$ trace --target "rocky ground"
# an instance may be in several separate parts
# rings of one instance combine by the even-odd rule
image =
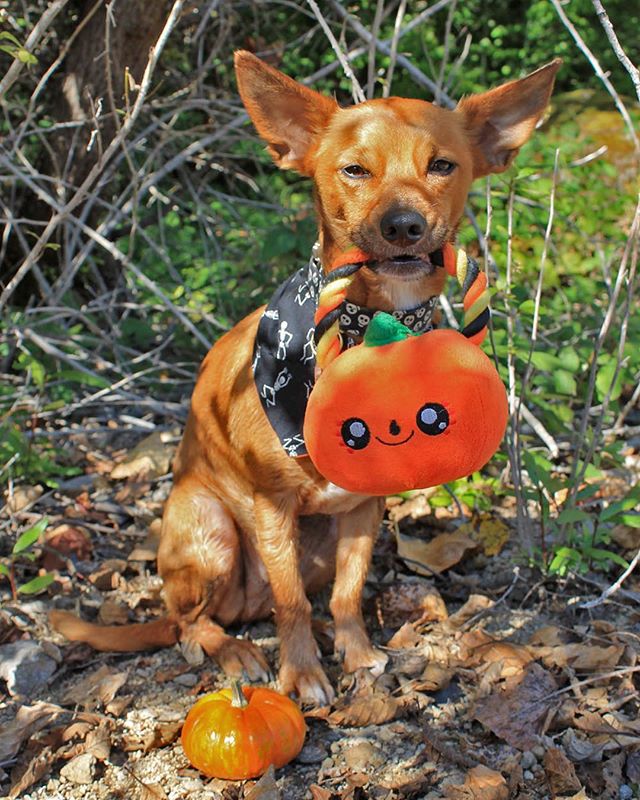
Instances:
[[[15,496],[11,519],[22,529],[48,516],[44,547],[34,544],[35,565],[16,563],[16,578],[33,577],[35,567],[56,577],[41,595],[12,598],[6,590],[0,616],[0,790],[4,796],[29,800],[152,800],[156,799],[350,800],[403,798],[489,800],[560,798],[618,800],[640,797],[640,723],[638,719],[638,656],[640,652],[639,581],[633,574],[606,602],[585,608],[622,570],[561,580],[544,579],[522,562],[507,500],[490,513],[462,518],[458,509],[432,508],[427,494],[405,502],[393,501],[377,547],[366,592],[366,621],[376,643],[389,649],[387,672],[376,680],[367,673],[345,677],[332,653],[332,632],[326,594],[314,598],[316,632],[326,669],[339,693],[334,707],[309,710],[307,742],[297,760],[258,781],[236,783],[206,778],[188,764],[179,740],[181,723],[196,698],[227,683],[213,662],[187,665],[178,647],[130,656],[96,653],[85,645],[67,643],[49,629],[46,614],[52,607],[69,608],[112,625],[162,614],[154,556],[158,520],[170,483],[167,474],[171,445],[157,434],[139,450],[84,447],[84,473],[55,491]],[[265,621],[234,631],[259,643],[277,670],[278,645],[272,621]],[[628,528],[616,549],[632,554],[637,531]]]

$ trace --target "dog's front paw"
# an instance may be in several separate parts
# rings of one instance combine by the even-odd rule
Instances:
[[[295,694],[303,705],[323,706],[331,704],[335,698],[335,693],[319,661],[315,659],[303,665],[299,665],[291,663],[285,663],[281,666],[279,674],[279,689],[285,694]]]
[[[365,632],[356,624],[341,628],[336,627],[335,644],[335,652],[342,657],[344,673],[351,673],[363,668],[367,669],[376,677],[384,673],[388,658],[386,654],[373,646]]]
[[[228,636],[224,646],[218,649],[214,656],[225,673],[231,677],[237,677],[266,683],[270,681],[272,677],[268,662],[261,649],[251,641],[243,639],[238,639]]]

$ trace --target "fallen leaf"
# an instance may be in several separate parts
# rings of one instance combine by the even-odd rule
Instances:
[[[362,727],[368,725],[379,725],[399,717],[415,705],[416,697],[412,694],[396,697],[378,692],[374,692],[368,695],[358,696],[352,699],[348,698],[338,702],[335,708],[327,717],[328,721],[335,725],[347,727]]]
[[[478,701],[473,716],[496,735],[512,746],[524,750],[530,749],[536,745],[544,722],[550,709],[558,701],[552,697],[557,688],[556,683],[552,675],[536,663],[531,663],[521,675],[508,679],[494,690],[490,695]]]
[[[640,784],[640,750],[637,749],[628,754],[625,768],[625,772],[628,780],[632,783]]]
[[[98,612],[98,622],[103,625],[120,625],[129,622],[129,607],[125,604],[111,597],[107,597],[102,604]]]
[[[610,535],[613,541],[625,550],[632,551],[637,551],[640,547],[640,528],[636,528],[623,524],[619,524],[613,528]]]
[[[567,729],[563,734],[561,738],[564,749],[571,761],[575,763],[586,762],[595,762],[601,760],[606,747],[606,743],[595,743],[583,736],[579,736],[574,729]]]
[[[262,778],[250,788],[244,792],[243,796],[244,800],[281,800],[281,795],[276,783],[274,769],[272,764]]]
[[[420,634],[416,630],[413,624],[409,622],[407,622],[395,633],[387,643],[387,647],[394,649],[402,649],[416,647],[420,642],[422,638]]]
[[[177,740],[183,723],[181,722],[161,722],[156,724],[152,731],[146,732],[142,734],[125,734],[123,737],[123,750],[127,752],[140,751],[147,753],[152,750],[167,746]]]
[[[89,560],[93,550],[90,536],[85,531],[67,524],[61,524],[45,534],[44,553],[42,560],[42,566],[48,571],[65,569],[66,559],[72,557],[79,561]]]
[[[23,741],[30,738],[38,731],[42,729],[57,716],[65,711],[57,705],[41,702],[35,702],[32,706],[20,706],[13,720],[2,725],[0,736],[0,763],[9,762],[19,751]]]
[[[475,594],[471,594],[466,602],[458,611],[451,615],[447,621],[447,628],[456,629],[461,627],[478,614],[483,613],[495,605],[494,601],[483,595]]]
[[[57,757],[57,753],[50,747],[38,748],[36,755],[28,760],[26,767],[19,766],[12,771],[12,784],[7,797],[13,800],[22,796],[25,790],[40,780],[49,773],[51,766]]]
[[[110,591],[119,587],[122,580],[122,574],[125,570],[127,566],[126,560],[118,559],[107,559],[95,570],[89,575],[89,579],[96,588],[102,591]]]
[[[467,645],[466,650],[469,654],[463,665],[467,666],[475,666],[493,664],[499,664],[500,668],[498,674],[500,678],[504,678],[519,675],[532,660],[532,655],[526,647],[506,642],[493,640],[472,648]]]
[[[625,647],[621,645],[612,645],[608,647],[602,647],[589,644],[582,644],[576,643],[552,647],[533,647],[532,651],[535,657],[541,659],[546,666],[560,668],[569,666],[578,673],[585,672],[604,672],[612,670],[619,662]]]
[[[171,437],[164,432],[154,432],[138,443],[125,459],[112,469],[110,477],[115,480],[119,480],[127,478],[134,478],[138,480],[147,480],[162,476],[168,472],[173,454],[173,447],[167,444]]]
[[[549,625],[540,628],[533,632],[529,639],[529,644],[535,646],[544,646],[549,647],[562,646],[566,644],[566,632],[557,626]]]
[[[459,532],[440,534],[427,543],[425,540],[405,535],[396,530],[397,551],[399,557],[406,561],[408,567],[419,574],[427,575],[438,574],[458,563],[468,551],[476,548],[476,543],[468,536]]]
[[[151,784],[141,784],[140,788],[141,790],[141,796],[142,800],[167,800],[168,796],[161,784],[157,783]]]
[[[33,486],[20,486],[11,491],[4,492],[8,509],[15,514],[19,513],[32,503],[38,500],[44,491],[43,487],[39,485]]]
[[[448,612],[439,592],[428,582],[418,578],[413,580],[398,582],[385,589],[377,599],[376,603],[378,618],[382,627],[393,628],[398,628],[406,622],[419,622],[438,621],[448,618]]]
[[[388,517],[391,521],[398,522],[403,519],[409,518],[415,520],[430,515],[432,510],[428,500],[432,496],[438,491],[439,487],[432,487],[431,489],[419,490],[411,494],[411,496],[403,501],[398,498],[387,498]]]
[[[550,790],[554,799],[558,796],[577,792],[582,788],[581,783],[577,776],[572,762],[568,759],[563,750],[553,747],[547,750],[544,755],[543,764]]]
[[[502,520],[489,514],[482,514],[463,524],[457,529],[459,533],[467,535],[479,544],[486,556],[494,556],[499,554],[509,539],[510,535],[510,529]]]
[[[65,704],[79,705],[89,711],[109,703],[113,699],[121,687],[127,682],[128,672],[115,672],[105,664],[96,671],[88,675],[78,683],[68,689],[63,698]]]
[[[506,781],[501,774],[483,765],[479,765],[470,770],[467,774],[463,785],[450,785],[444,788],[446,797],[456,800],[508,800],[509,792]]]

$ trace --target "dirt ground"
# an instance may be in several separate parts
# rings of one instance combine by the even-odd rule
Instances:
[[[146,444],[152,466],[140,471],[136,451],[85,448],[83,457],[90,468],[58,489],[27,501],[16,514],[24,526],[49,517],[45,546],[36,564],[58,577],[42,595],[13,601],[5,591],[0,616],[0,788],[3,796],[27,800],[204,799],[362,800],[403,798],[489,800],[561,798],[619,800],[640,797],[640,723],[638,719],[638,655],[640,651],[640,581],[634,574],[604,603],[585,609],[616,576],[592,573],[562,581],[543,578],[524,564],[506,501],[489,514],[462,519],[457,511],[430,508],[428,495],[393,503],[377,545],[366,590],[365,617],[374,642],[388,649],[390,660],[385,674],[374,680],[368,673],[344,676],[333,653],[327,592],[314,598],[315,629],[326,670],[339,694],[333,707],[309,711],[307,741],[298,759],[259,782],[236,783],[206,778],[188,764],[178,738],[182,721],[195,699],[228,683],[214,662],[188,665],[177,647],[134,655],[96,653],[84,645],[67,643],[49,628],[46,615],[52,607],[71,609],[110,624],[151,618],[162,613],[154,561],[155,531],[170,484],[167,472],[171,446],[157,438]],[[276,672],[279,646],[272,620],[233,631],[261,644]],[[114,479],[113,466],[126,458],[130,474]]]

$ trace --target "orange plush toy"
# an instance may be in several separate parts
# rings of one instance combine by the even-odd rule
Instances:
[[[335,277],[321,293],[316,320],[318,337],[317,362],[322,371],[309,397],[304,420],[304,440],[311,460],[324,478],[352,492],[373,495],[385,495],[418,488],[426,488],[464,477],[483,466],[498,449],[506,427],[508,409],[505,389],[493,364],[478,346],[487,331],[488,299],[485,276],[465,253],[447,246],[443,254],[445,269],[457,278],[464,292],[465,323],[462,332],[444,329],[415,334],[389,314],[379,312],[372,318],[361,344],[343,350],[337,319],[348,283],[342,272],[354,273],[363,257],[351,258],[356,264],[334,269]]]

